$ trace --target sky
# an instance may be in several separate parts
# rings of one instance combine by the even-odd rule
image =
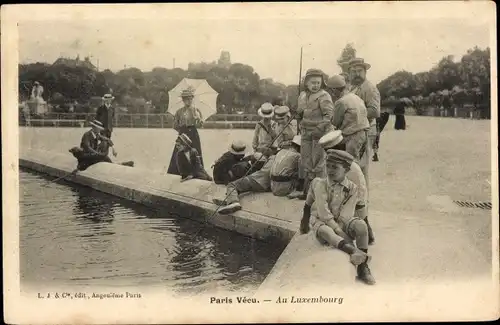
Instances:
[[[477,46],[484,48],[490,45],[489,25],[479,23],[471,17],[470,19],[355,19],[351,20],[323,19],[226,19],[209,20],[197,19],[151,19],[51,20],[23,21],[19,23],[19,63],[47,62],[52,63],[60,56],[73,57],[91,55],[91,60],[100,70],[109,69],[117,71],[125,67],[135,67],[147,72],[155,67],[173,68],[173,58],[176,66],[186,70],[189,62],[213,61],[218,59],[222,50],[230,51],[232,63],[243,63],[252,66],[261,78],[269,78],[285,84],[296,84],[299,76],[300,49],[303,45],[303,74],[307,68],[319,68],[329,75],[341,72],[336,62],[346,43],[353,43],[358,55],[372,66],[367,75],[370,80],[377,83],[398,70],[405,70],[415,73],[429,70],[445,55],[454,55],[458,60],[470,48]]]

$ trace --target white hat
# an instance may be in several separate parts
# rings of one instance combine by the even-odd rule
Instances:
[[[299,135],[295,135],[292,141],[292,143],[298,144],[296,145],[301,146],[301,136]]]
[[[331,148],[337,145],[342,142],[343,138],[342,133],[340,130],[336,130],[327,133],[319,139],[318,144],[325,149]]]
[[[101,130],[104,130],[103,123],[98,120],[94,120],[88,123],[90,124],[90,125],[97,128]]]
[[[106,94],[101,98],[104,100],[113,100],[115,97],[110,94]]]
[[[284,119],[288,116],[290,116],[290,109],[286,106],[275,106],[274,109],[274,116],[276,120],[280,120]]]
[[[259,115],[264,118],[272,118],[274,115],[274,108],[272,104],[268,103],[264,103],[258,110],[258,115]]]

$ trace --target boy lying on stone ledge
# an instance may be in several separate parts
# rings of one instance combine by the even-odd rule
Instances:
[[[194,178],[203,180],[212,181],[212,177],[209,176],[202,165],[200,157],[197,150],[192,147],[192,142],[190,138],[185,134],[180,134],[177,139],[175,145],[177,148],[177,153],[176,160],[179,172],[181,176],[181,182],[183,182]]]
[[[78,161],[77,170],[83,171],[92,165],[102,162],[112,163],[111,159],[108,157],[109,147],[111,147],[113,155],[116,157],[117,153],[113,146],[113,142],[108,138],[101,134],[105,129],[100,121],[95,120],[89,123],[92,128],[83,134],[81,141],[80,147],[74,147],[69,150]],[[130,166],[134,165],[133,161],[120,163],[121,165]]]

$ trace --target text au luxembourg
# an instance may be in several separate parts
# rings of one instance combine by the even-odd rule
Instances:
[[[298,296],[282,297],[281,296],[276,299],[261,299],[245,297],[210,297],[210,303],[213,304],[234,304],[232,303],[245,304],[273,303],[281,303],[285,304],[290,303],[296,304],[309,303],[335,303],[339,305],[343,303],[343,297],[325,297],[321,296],[315,297],[296,297]]]

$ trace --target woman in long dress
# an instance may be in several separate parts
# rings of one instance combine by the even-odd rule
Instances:
[[[394,128],[397,130],[405,130],[406,128],[406,123],[404,113],[405,115],[405,109],[406,105],[407,104],[402,101],[400,101],[396,106],[394,109],[395,119],[395,124]]]
[[[200,138],[197,129],[203,125],[202,115],[199,109],[195,108],[193,105],[194,94],[191,88],[182,91],[181,96],[185,106],[175,112],[173,128],[180,134],[186,134],[192,142],[192,147],[196,149],[200,158],[202,166],[204,166]],[[177,155],[177,149],[175,145],[167,172],[168,174],[181,175],[177,167],[176,159]]]

